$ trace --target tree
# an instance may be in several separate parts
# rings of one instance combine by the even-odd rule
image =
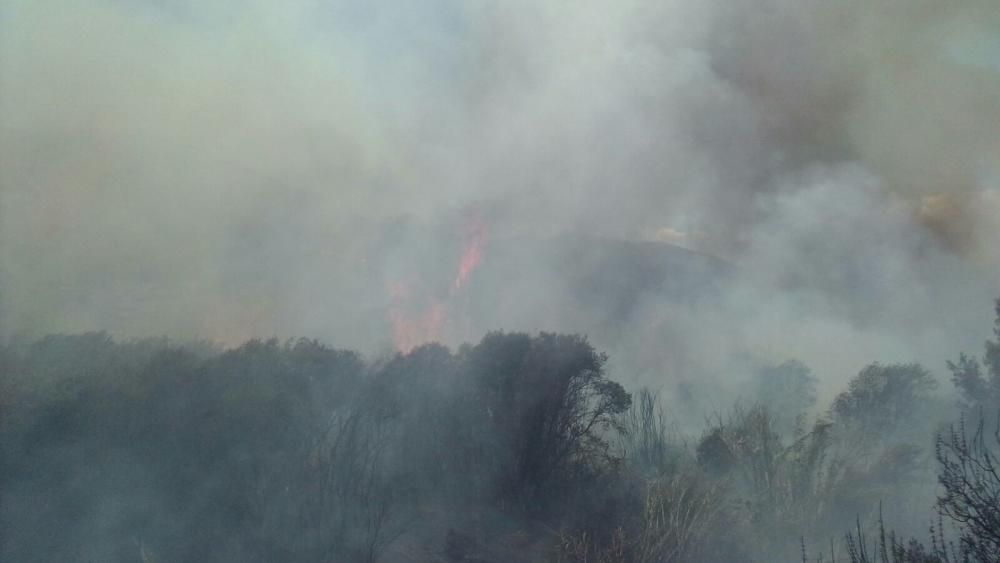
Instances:
[[[972,437],[967,434],[963,416],[957,427],[952,426],[947,434],[939,435],[936,446],[936,456],[940,466],[939,481],[945,492],[938,498],[938,505],[944,513],[960,525],[960,538],[963,551],[970,554],[978,561],[1000,561],[1000,456],[1000,425],[990,433],[985,431],[985,419],[981,415]]]
[[[554,482],[566,486],[609,459],[609,445],[603,432],[617,424],[618,416],[630,407],[631,398],[621,385],[605,378],[606,355],[596,352],[583,336],[542,333],[535,337],[524,334],[490,333],[476,346],[465,351],[465,369],[475,380],[482,413],[488,417],[496,440],[493,450],[499,473],[498,493],[502,499],[518,502],[525,509],[544,502],[546,496],[554,493]]]
[[[966,408],[984,407],[989,412],[993,412],[1000,407],[1000,298],[995,302],[994,341],[985,341],[985,352],[981,363],[977,358],[961,353],[957,362],[948,362],[948,366],[952,374],[952,380],[961,395],[961,401]],[[983,367],[987,369],[983,374]]]
[[[628,459],[633,469],[642,474],[657,476],[673,470],[682,454],[684,449],[674,435],[669,426],[657,394],[643,387],[637,393],[630,407],[621,417],[618,434],[618,445],[623,456]]]
[[[927,405],[931,393],[937,384],[929,372],[917,363],[883,365],[874,363],[861,370],[857,376],[850,381],[848,389],[836,396],[831,409],[833,421],[856,431],[858,437],[876,437],[900,430],[906,421],[915,419]]]

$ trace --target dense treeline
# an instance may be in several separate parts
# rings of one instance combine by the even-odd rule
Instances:
[[[606,358],[580,336],[493,333],[454,352],[436,344],[374,361],[312,341],[251,341],[231,350],[159,340],[116,342],[103,333],[49,336],[31,344],[0,347],[0,559],[7,561],[604,561],[608,562],[829,560],[860,561],[996,561],[1000,556],[999,434],[991,431],[1000,402],[1000,343],[989,341],[983,362],[964,355],[950,366],[960,402],[939,391],[930,372],[916,364],[870,365],[858,373],[826,409],[817,409],[816,382],[805,365],[794,361],[760,370],[745,391],[745,398],[724,412],[709,413],[701,435],[681,436],[655,392],[629,392],[606,376]],[[958,408],[975,408],[969,431]],[[928,538],[905,539],[930,525]],[[995,337],[1000,341],[1000,303]]]

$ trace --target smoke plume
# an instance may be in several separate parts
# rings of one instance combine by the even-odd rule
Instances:
[[[205,337],[230,344],[252,336],[305,334],[366,351],[413,347],[431,337],[460,342],[485,327],[588,331],[604,349],[645,352],[618,367],[645,381],[673,373],[724,373],[749,354],[763,361],[799,357],[826,378],[841,381],[871,359],[940,361],[956,349],[973,349],[991,318],[981,306],[998,292],[1000,192],[1000,13],[992,0],[936,1],[539,1],[514,0],[199,2],[184,0],[11,1],[0,10],[0,325],[5,337],[100,329],[127,336]],[[567,299],[563,280],[584,274],[579,259],[554,264],[542,253],[502,272],[505,308],[472,303],[472,286],[505,244],[526,246],[560,238],[666,242],[728,262],[734,270],[717,295],[675,299],[645,293],[611,325]]]

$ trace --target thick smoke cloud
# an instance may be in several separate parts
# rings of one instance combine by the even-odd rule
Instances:
[[[191,2],[180,0],[10,1],[0,13],[0,327],[6,336],[103,328],[124,336],[163,334],[235,342],[251,336],[306,334],[372,352],[389,343],[390,281],[454,276],[454,255],[427,240],[449,240],[473,212],[487,225],[490,240],[587,236],[668,242],[727,260],[738,273],[719,298],[677,303],[651,297],[621,320],[631,331],[594,336],[600,346],[620,351],[669,347],[620,366],[646,381],[668,370],[723,373],[751,353],[762,361],[798,357],[838,382],[872,359],[939,362],[959,348],[974,349],[990,318],[985,303],[998,291],[1000,108],[1000,14],[991,0],[893,2],[505,1],[408,3],[387,1]],[[515,329],[591,330],[596,324],[558,307],[565,266],[537,261],[531,283],[510,282],[522,305]],[[420,241],[407,235],[414,224],[442,234]],[[454,341],[477,336],[463,324],[444,334]]]

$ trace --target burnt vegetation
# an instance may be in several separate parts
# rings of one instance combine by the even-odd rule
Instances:
[[[997,424],[1000,343],[989,341],[983,361],[962,354],[951,366],[957,397],[940,392],[931,373],[917,364],[872,364],[860,371],[826,409],[817,408],[816,380],[806,365],[792,361],[758,370],[749,380],[744,398],[722,412],[708,413],[701,433],[681,432],[659,394],[643,388],[630,392],[607,376],[607,358],[580,335],[496,333],[453,351],[435,344],[376,360],[309,340],[254,340],[232,349],[159,340],[116,342],[104,333],[50,336],[30,344],[10,344],[0,349],[0,560],[9,561],[203,561],[208,562],[457,561],[651,562],[694,561],[826,561],[935,562],[1000,560],[1000,435]],[[1000,340],[1000,303],[995,337]]]

